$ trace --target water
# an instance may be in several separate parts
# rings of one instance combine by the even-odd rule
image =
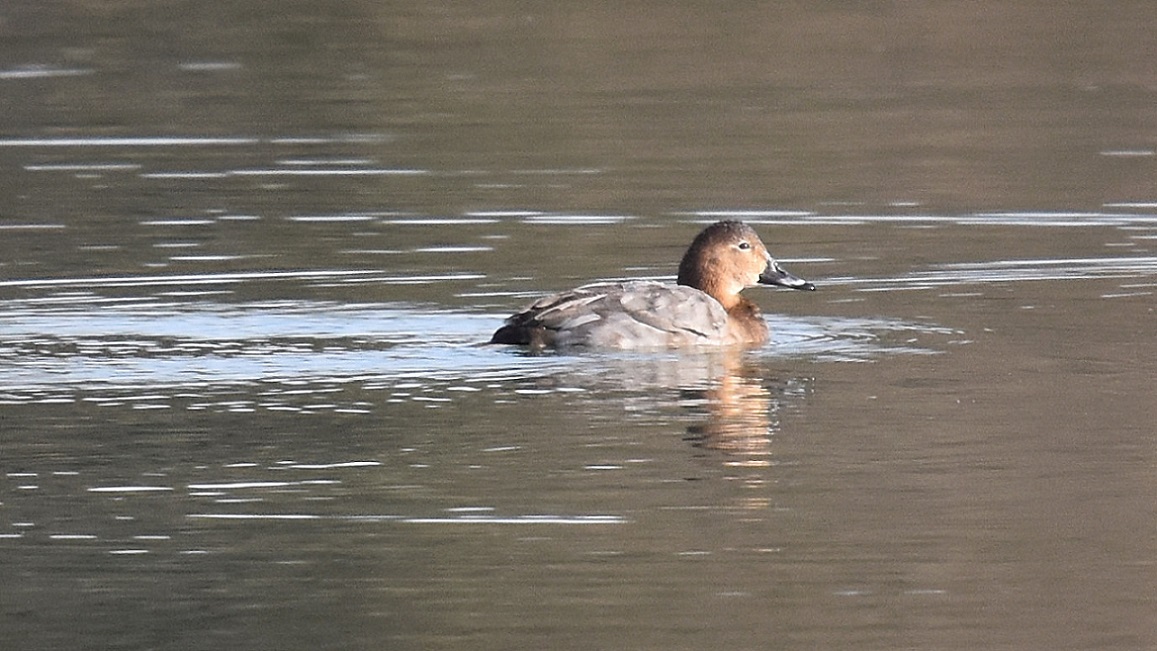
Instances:
[[[24,649],[761,648],[1151,649],[1157,644],[1153,562],[1157,248],[1151,24],[1154,10],[1141,3],[1107,9],[1019,2],[986,9],[876,5],[759,8],[611,3],[535,8],[522,4],[222,3],[197,8],[16,4],[0,10],[0,514],[0,630]],[[536,355],[484,344],[503,317],[541,293],[607,277],[672,278],[681,252],[705,222],[744,218],[792,270],[820,286],[815,294],[751,288],[774,332],[767,348],[740,353]]]

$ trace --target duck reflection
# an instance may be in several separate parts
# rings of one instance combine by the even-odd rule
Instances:
[[[766,376],[766,368],[746,357],[742,351],[727,351],[719,356],[719,369],[710,379],[706,389],[683,389],[684,403],[690,412],[703,415],[702,421],[688,427],[687,440],[697,447],[723,453],[725,465],[739,467],[766,467],[771,465],[772,437],[780,429],[779,414],[789,402],[801,400],[807,392],[808,382],[802,379],[783,380]]]
[[[772,437],[780,429],[779,416],[785,407],[802,400],[809,391],[810,379],[802,378],[781,379],[769,376],[767,366],[749,351],[738,349],[727,349],[698,354],[674,354],[670,356],[620,358],[608,377],[603,378],[630,388],[654,403],[654,389],[678,390],[678,406],[697,421],[687,427],[685,439],[695,447],[722,455],[724,465],[735,467],[766,467],[771,465]]]
[[[750,367],[745,367],[738,355],[727,355],[724,359],[724,371],[714,378],[711,388],[696,390],[683,390],[684,399],[693,397],[685,403],[693,410],[705,412],[705,421],[688,427],[688,440],[698,447],[724,452],[735,457],[728,460],[728,465],[768,466],[771,451],[772,415],[772,394]],[[693,396],[702,397],[697,402]]]

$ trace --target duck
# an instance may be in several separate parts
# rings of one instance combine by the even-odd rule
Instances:
[[[546,349],[597,349],[618,350],[737,346],[756,347],[767,343],[770,331],[757,305],[739,293],[754,285],[770,285],[814,292],[815,285],[786,271],[770,254],[753,227],[741,221],[727,220],[710,224],[695,237],[679,263],[676,284],[647,280],[596,282],[541,298],[509,317],[493,335],[489,343],[526,346],[537,352]]]

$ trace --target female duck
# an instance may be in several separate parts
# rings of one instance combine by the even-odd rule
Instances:
[[[751,227],[739,221],[720,221],[708,227],[695,238],[679,264],[677,286],[649,281],[606,282],[591,284],[537,300],[522,311],[508,318],[503,326],[495,332],[490,343],[528,345],[537,349],[581,347],[624,349],[733,345],[754,346],[765,344],[769,332],[757,306],[739,294],[742,289],[759,284],[778,285],[794,289],[815,290],[814,285],[783,270]]]

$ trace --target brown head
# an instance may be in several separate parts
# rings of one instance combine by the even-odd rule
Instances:
[[[814,285],[785,271],[769,253],[754,229],[740,221],[720,221],[706,228],[695,238],[680,263],[677,283],[701,290],[716,299],[729,311],[747,302],[738,294],[745,288],[759,284],[778,285],[795,289],[814,290]]]

